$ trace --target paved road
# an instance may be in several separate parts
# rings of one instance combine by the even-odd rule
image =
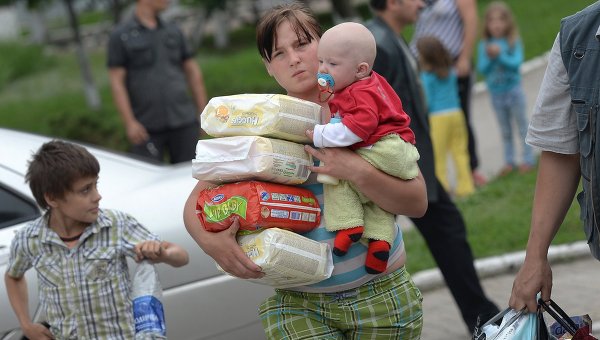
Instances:
[[[553,265],[553,286],[552,299],[570,315],[588,314],[595,323],[594,332],[595,337],[600,337],[600,263],[589,256],[575,261]],[[424,325],[422,335],[422,340],[439,340],[443,339],[462,340],[468,340],[470,336],[460,316],[457,308],[447,288],[442,288],[425,292],[423,305],[424,313]],[[515,272],[509,273],[485,279],[482,282],[484,288],[489,297],[501,308],[507,308]],[[552,324],[550,316],[546,315],[548,325]]]

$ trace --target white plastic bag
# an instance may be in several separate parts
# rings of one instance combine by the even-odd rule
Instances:
[[[196,148],[196,157],[192,161],[192,176],[197,179],[215,183],[222,183],[252,180],[258,180],[291,185],[304,183],[310,174],[309,166],[314,165],[312,156],[304,150],[304,145],[287,141],[256,136],[235,136],[204,140],[198,140]]]
[[[482,325],[480,329],[476,328],[473,338],[475,340],[538,340],[537,337],[538,321],[536,313],[529,313],[525,310],[518,311],[508,308],[507,308]],[[501,324],[497,326],[496,321],[502,318]]]
[[[133,307],[136,335],[135,340],[150,339],[166,339],[166,327],[163,307],[160,300],[162,297],[162,289],[155,266],[148,259],[140,262],[137,266],[133,276],[131,292]]]

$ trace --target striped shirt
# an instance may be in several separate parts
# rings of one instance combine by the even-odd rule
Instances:
[[[418,21],[417,21],[414,34],[410,46],[411,50],[416,57],[418,54],[416,43],[420,37],[433,36],[439,39],[449,52],[453,59],[457,59],[462,51],[464,35],[464,25],[458,8],[455,0],[426,0],[426,7],[420,12]]]
[[[365,267],[365,263],[367,248],[362,242],[357,242],[351,246],[347,254],[341,257],[333,255],[334,269],[330,278],[308,286],[290,288],[289,290],[299,291],[313,293],[328,293],[339,292],[359,287],[368,282],[376,278],[387,275],[388,273],[373,275],[366,272]],[[336,233],[327,231],[324,224],[324,218],[321,218],[321,223],[319,227],[302,235],[316,241],[328,243],[333,250],[333,243]],[[390,257],[388,261],[388,267],[397,261],[401,260],[404,256],[404,245],[400,228],[396,225],[395,239],[390,250]],[[302,186],[313,192],[317,198],[323,211],[324,207],[323,202],[323,185],[316,182],[316,173],[312,173],[307,183]]]
[[[33,267],[37,272],[40,302],[46,313],[47,320],[56,339],[77,339],[81,340],[102,339],[134,339],[134,327],[132,305],[130,299],[130,283],[126,256],[134,257],[134,245],[142,241],[158,239],[132,217],[122,212],[100,209],[97,221],[86,228],[77,245],[70,250],[61,240],[58,235],[48,226],[49,215],[48,213],[32,222],[18,232],[12,241],[7,275],[16,278],[23,277],[26,271]]]

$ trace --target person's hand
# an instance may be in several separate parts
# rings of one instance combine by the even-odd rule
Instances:
[[[459,57],[456,63],[455,67],[456,69],[457,77],[465,77],[470,75],[471,69],[471,63],[469,59],[467,58],[463,58]]]
[[[305,133],[308,138],[310,138],[311,141],[313,141],[314,135],[314,130],[307,130]]]
[[[39,323],[31,323],[22,327],[23,334],[28,338],[32,340],[43,340],[54,339],[54,337],[48,328],[43,325]]]
[[[162,246],[160,241],[152,240],[146,240],[148,241],[143,241],[139,243],[134,247],[134,251],[136,255],[135,261],[139,262],[145,259],[147,259],[153,262],[157,262],[160,260],[163,250]]]
[[[237,217],[229,228],[219,232],[206,232],[202,234],[201,243],[200,245],[204,252],[215,260],[223,270],[232,275],[244,279],[254,279],[263,277],[264,275],[260,266],[256,265],[242,250],[238,244],[235,237],[240,225]]]
[[[359,155],[347,148],[337,147],[320,149],[316,149],[305,144],[305,151],[321,161],[321,166],[310,166],[309,168],[312,172],[325,174],[343,180],[349,180],[352,182],[357,175],[364,173],[362,169],[371,165]]]
[[[530,313],[537,311],[537,303],[536,296],[538,292],[541,292],[541,298],[545,301],[549,301],[551,296],[552,284],[552,272],[549,264],[547,258],[539,260],[529,260],[526,258],[525,262],[517,274],[514,280],[510,299],[509,300],[509,306],[516,310],[520,310],[526,307]]]
[[[486,44],[486,53],[490,59],[495,59],[500,53],[501,52],[500,47],[498,44],[493,43],[490,43]]]
[[[134,121],[127,124],[126,129],[127,136],[129,140],[132,144],[137,145],[141,144],[150,138],[149,137],[148,133],[144,126],[137,121]]]

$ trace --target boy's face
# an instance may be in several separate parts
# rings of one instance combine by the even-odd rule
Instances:
[[[333,78],[335,83],[334,90],[336,92],[340,91],[357,80],[358,80],[357,74],[358,72],[359,63],[347,46],[342,46],[342,45],[335,36],[326,33],[322,38],[319,44],[317,54],[319,61],[319,73],[325,73],[330,74]]]
[[[76,180],[71,187],[71,190],[66,192],[62,198],[54,199],[53,198],[47,199],[49,205],[52,209],[52,214],[58,217],[62,217],[62,220],[70,226],[77,225],[89,225],[97,220],[99,209],[99,202],[102,198],[97,189],[98,176],[94,177],[89,177]]]

